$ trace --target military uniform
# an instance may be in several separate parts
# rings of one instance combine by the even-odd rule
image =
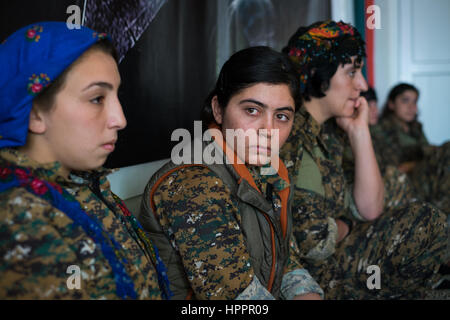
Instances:
[[[290,299],[297,295],[313,292],[321,294],[322,290],[304,268],[300,265],[295,241],[292,237],[292,224],[290,212],[291,193],[284,203],[280,192],[290,190],[289,180],[282,179],[278,174],[263,176],[259,173],[260,168],[227,164],[225,157],[223,164],[176,165],[171,161],[158,171],[150,180],[145,190],[139,219],[159,249],[162,259],[168,267],[168,274],[175,299],[193,298],[198,299],[270,299],[279,298]],[[213,142],[214,149],[221,151],[220,147]]]
[[[429,282],[435,280],[435,275],[442,261],[446,246],[447,232],[445,217],[442,213],[430,205],[417,202],[410,203],[396,210],[387,208],[376,221],[368,222],[359,214],[353,198],[352,185],[346,181],[342,163],[345,135],[332,118],[321,127],[305,109],[301,108],[297,114],[291,134],[281,153],[295,184],[293,208],[294,232],[306,267],[324,290],[326,298],[333,299],[409,298],[422,297]],[[367,269],[371,264],[379,266],[381,273],[381,289],[370,290],[367,285],[368,276]],[[351,226],[349,234],[337,244],[337,230],[336,219],[342,219]]]
[[[137,299],[162,299],[155,268],[142,242],[136,238],[130,223],[123,215],[110,189],[106,176],[110,171],[104,170],[75,174],[68,178],[62,176],[60,164],[56,162],[43,165],[37,163],[15,149],[1,149],[0,154],[0,182],[8,183],[12,168],[27,168],[36,179],[32,182],[33,193],[22,187],[5,188],[0,194],[0,254],[1,258],[0,271],[0,298],[5,299],[119,299],[115,278],[119,275],[113,271],[100,246],[78,225],[69,216],[38,195],[44,193],[46,187],[37,179],[42,179],[54,185],[56,189],[65,190],[76,200],[87,215],[97,221],[106,234],[112,235],[117,244],[115,248],[131,280]],[[69,278],[75,274],[72,266],[78,267],[81,274],[81,280],[77,289],[75,280]],[[21,169],[17,169],[21,173],[26,172]]]
[[[440,146],[433,146],[429,144],[423,132],[421,123],[414,121],[409,125],[410,132],[406,133],[393,114],[381,119],[379,123],[373,129],[374,148],[377,155],[381,160],[382,166],[392,165],[397,166],[406,162],[416,162],[415,166],[408,174],[410,180],[412,184],[414,195],[421,200],[429,202],[435,205],[443,211],[448,214],[450,213],[450,141]]]
[[[404,206],[417,198],[413,184],[407,174],[402,172],[394,165],[386,165],[381,158],[382,153],[375,153],[375,154],[382,178],[383,178],[384,188],[384,208],[386,209]],[[345,137],[345,145],[342,164],[346,181],[348,184],[352,184],[354,180],[354,174],[355,166],[353,153],[348,137]],[[375,141],[372,141],[375,150],[379,150]],[[373,126],[370,127],[371,137],[373,134]]]

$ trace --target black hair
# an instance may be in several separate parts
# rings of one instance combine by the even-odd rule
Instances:
[[[369,87],[367,91],[361,92],[360,95],[365,98],[368,102],[373,101],[378,101],[378,99],[375,90],[371,87]]]
[[[295,69],[288,57],[268,47],[262,46],[246,48],[234,54],[233,54],[223,66],[220,72],[215,88],[209,95],[205,101],[201,116],[202,121],[208,125],[215,122],[212,110],[211,101],[216,94],[220,108],[225,109],[232,97],[247,88],[258,83],[279,84],[284,84],[288,85],[293,99],[295,103],[295,108],[299,107],[300,97],[300,91],[298,79]]]
[[[347,24],[348,27],[353,28],[354,35],[347,34],[336,38],[327,39],[328,44],[330,42],[333,59],[326,55],[310,53],[311,59],[304,65],[295,64],[297,71],[300,76],[306,76],[306,83],[302,87],[301,96],[303,101],[310,101],[312,97],[320,98],[326,96],[325,92],[329,89],[331,79],[334,75],[340,65],[352,63],[351,57],[356,56],[354,66],[357,68],[361,67],[363,59],[366,55],[365,50],[365,43],[357,29]],[[302,49],[308,51],[307,45],[300,40],[302,36],[310,30],[318,27],[325,23],[323,21],[319,21],[306,27],[300,27],[291,37],[288,42],[287,46],[281,50],[287,56],[292,48]]]
[[[396,98],[400,95],[404,93],[406,91],[414,91],[419,97],[419,91],[416,87],[411,84],[405,83],[400,83],[392,88],[389,93],[388,96],[387,100],[383,108],[383,110],[380,118],[384,118],[387,117],[394,112],[393,110],[389,108],[389,102],[395,102]]]
[[[74,62],[67,68],[47,87],[35,98],[34,97],[33,105],[38,105],[40,109],[46,111],[50,111],[54,104],[54,99],[57,94],[63,87],[65,83],[68,74],[77,64],[81,62],[86,53],[96,50],[98,50],[112,56],[118,64],[118,55],[116,50],[113,44],[107,39],[101,39],[90,47]]]

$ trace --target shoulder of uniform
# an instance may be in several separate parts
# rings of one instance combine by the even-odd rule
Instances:
[[[15,187],[0,193],[0,219],[3,221],[9,217],[11,217],[21,212],[42,212],[49,209],[51,205],[43,199],[35,195],[28,191],[24,188],[20,187]]]
[[[164,193],[171,196],[175,196],[178,194],[191,194],[219,192],[221,190],[227,190],[227,187],[222,179],[218,175],[216,172],[205,166],[191,166],[180,168],[172,172],[161,181],[154,193]]]

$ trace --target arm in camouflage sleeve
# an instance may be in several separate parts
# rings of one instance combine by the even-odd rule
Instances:
[[[160,185],[155,193],[154,198],[157,214],[162,227],[172,244],[179,253],[189,282],[197,299],[235,299],[242,293],[241,298],[250,299],[257,299],[270,298],[270,294],[263,292],[265,288],[259,285],[251,265],[249,256],[240,227],[240,218],[237,203],[230,195],[230,190],[215,173],[204,167],[191,167],[178,170],[166,178]]]
[[[301,257],[311,260],[316,261],[324,260],[334,253],[338,235],[337,225],[325,203],[327,201],[323,196],[311,191],[299,188],[296,186],[294,191],[295,193],[292,210],[293,216],[293,234],[299,247]]]
[[[42,200],[21,189],[16,189],[7,195],[3,194],[4,200],[0,202],[0,255],[2,259],[0,267],[0,299],[90,299],[83,282],[81,284],[81,290],[68,290],[67,281],[70,275],[66,273],[68,265],[79,265],[76,254],[64,240],[59,231],[50,223],[49,219],[55,223],[61,223],[66,217]]]
[[[296,299],[301,299],[307,296],[313,297],[319,299],[324,297],[324,293],[316,281],[312,277],[306,269],[304,269],[300,261],[300,252],[294,237],[292,235],[290,243],[288,263],[282,280],[281,291],[283,298],[287,300]]]

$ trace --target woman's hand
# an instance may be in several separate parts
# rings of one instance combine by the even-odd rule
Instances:
[[[315,293],[306,293],[308,294],[299,295],[294,297],[293,300],[323,300],[319,294]]]
[[[346,223],[339,219],[337,219],[335,220],[338,228],[338,235],[337,242],[339,242],[344,239],[347,235],[349,231],[349,227]]]
[[[381,215],[384,203],[384,184],[378,166],[372,144],[372,141],[369,129],[369,107],[365,98],[359,97],[355,105],[355,110],[352,117],[344,117],[336,118],[337,124],[347,133],[355,160],[355,180],[353,190],[353,194],[356,206],[360,214],[369,221],[377,218]]]
[[[364,97],[359,97],[356,102],[355,107],[354,114],[350,117],[337,117],[336,120],[337,124],[349,135],[353,134],[354,132],[358,132],[361,128],[368,129],[369,123],[369,107],[367,101]]]

